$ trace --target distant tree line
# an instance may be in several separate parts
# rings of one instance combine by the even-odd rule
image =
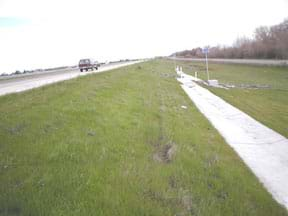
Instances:
[[[259,59],[288,59],[288,18],[279,24],[269,27],[265,26],[259,27],[255,30],[254,38],[250,39],[246,37],[242,37],[237,39],[232,46],[227,47],[219,46],[209,48],[209,57],[214,58],[246,58],[250,59],[254,58]],[[199,47],[191,50],[187,50],[175,53],[170,56],[193,58],[201,58],[205,56],[202,52],[202,49]]]

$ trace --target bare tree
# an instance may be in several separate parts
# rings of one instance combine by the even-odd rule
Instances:
[[[255,29],[254,38],[250,39],[246,37],[241,37],[236,39],[233,45],[229,47],[222,47],[218,46],[210,48],[209,56],[213,58],[254,58],[277,59],[288,59],[288,18],[281,23],[270,27],[264,26],[259,27]],[[200,47],[191,50],[187,50],[177,53],[177,56],[188,57],[197,57],[201,58],[204,57]]]

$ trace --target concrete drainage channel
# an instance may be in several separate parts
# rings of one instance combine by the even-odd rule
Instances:
[[[234,149],[247,165],[254,173],[276,200],[288,209],[288,139],[276,132],[265,126],[243,112],[229,104],[206,89],[194,82],[200,80],[192,76],[188,75],[181,71],[176,71],[178,75],[177,80],[180,82],[183,89],[197,107],[219,132],[230,146]]]

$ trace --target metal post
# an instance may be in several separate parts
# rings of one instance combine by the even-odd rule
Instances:
[[[207,76],[208,80],[210,80],[208,66],[208,60],[207,55],[208,55],[206,51],[206,68]]]
[[[176,56],[176,52],[174,55],[174,68],[176,68],[176,63],[175,62]]]

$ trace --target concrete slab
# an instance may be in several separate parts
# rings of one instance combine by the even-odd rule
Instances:
[[[229,145],[233,148],[246,164],[258,178],[277,201],[288,209],[288,139],[257,121],[240,110],[234,107],[223,100],[206,89],[193,82],[194,78],[182,72],[182,77],[177,79],[180,82],[183,89],[202,113],[203,113],[224,138]]]

